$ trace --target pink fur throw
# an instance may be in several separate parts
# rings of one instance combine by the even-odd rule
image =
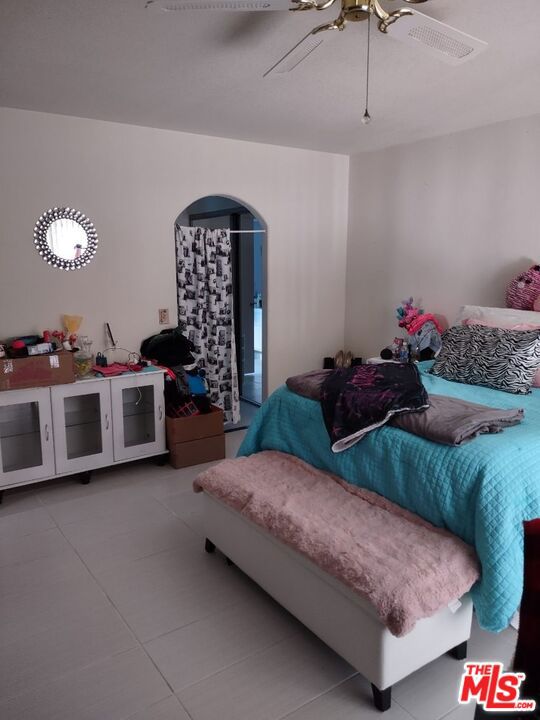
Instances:
[[[437,528],[375,493],[351,485],[334,476],[316,469],[296,457],[275,451],[265,451],[246,457],[224,461],[200,474],[194,482],[194,490],[207,492],[312,561],[320,568],[369,601],[391,633],[399,637],[411,631],[418,620],[432,615],[467,592],[479,577],[479,565],[473,549],[448,531]]]

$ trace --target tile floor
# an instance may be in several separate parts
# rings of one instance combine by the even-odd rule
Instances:
[[[254,356],[254,373],[244,373],[242,387],[242,397],[249,401],[261,404],[263,399],[262,376],[262,352],[255,351]]]
[[[369,684],[234,567],[227,567],[222,555],[204,553],[198,495],[191,493],[191,482],[202,466],[179,471],[141,461],[96,473],[90,486],[65,479],[6,494],[0,509],[0,717],[4,720],[326,720],[374,720],[381,717],[371,704]],[[445,656],[395,686],[393,708],[383,716],[387,720],[472,720],[473,709],[455,704],[461,664]],[[496,637],[474,628],[470,657],[510,661],[516,633],[511,629]],[[234,456],[243,432],[227,434],[228,455]]]
[[[237,424],[229,423],[225,423],[225,433],[241,431],[248,428],[250,425],[259,408],[259,406],[241,399],[240,402],[240,420]]]

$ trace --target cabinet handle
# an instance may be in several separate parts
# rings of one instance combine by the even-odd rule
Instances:
[[[49,442],[49,428],[48,424],[45,424],[45,438],[46,442]]]
[[[163,418],[163,411],[161,406],[159,406],[159,420],[161,421]]]
[[[107,412],[105,415],[105,425],[107,432],[109,429],[109,417]]]

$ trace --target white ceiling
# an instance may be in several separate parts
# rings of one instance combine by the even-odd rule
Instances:
[[[373,123],[366,127],[359,122],[363,112],[365,47],[367,23],[352,24],[332,42],[324,45],[287,76],[263,80],[262,73],[311,28],[338,15],[335,7],[323,12],[228,13],[211,11],[160,13],[144,10],[145,0],[0,0],[0,105],[344,153],[370,150],[540,112],[540,0],[430,0],[420,10],[490,43],[487,51],[472,62],[453,68],[377,32],[373,36],[371,111]],[[386,7],[398,8],[400,4],[386,1]]]

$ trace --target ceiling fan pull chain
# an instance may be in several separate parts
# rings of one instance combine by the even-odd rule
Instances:
[[[370,11],[368,18],[367,46],[366,67],[366,97],[365,110],[364,114],[362,118],[362,122],[365,126],[371,122],[371,117],[368,110],[369,98],[369,87],[370,65],[370,48],[371,26],[371,13]]]

